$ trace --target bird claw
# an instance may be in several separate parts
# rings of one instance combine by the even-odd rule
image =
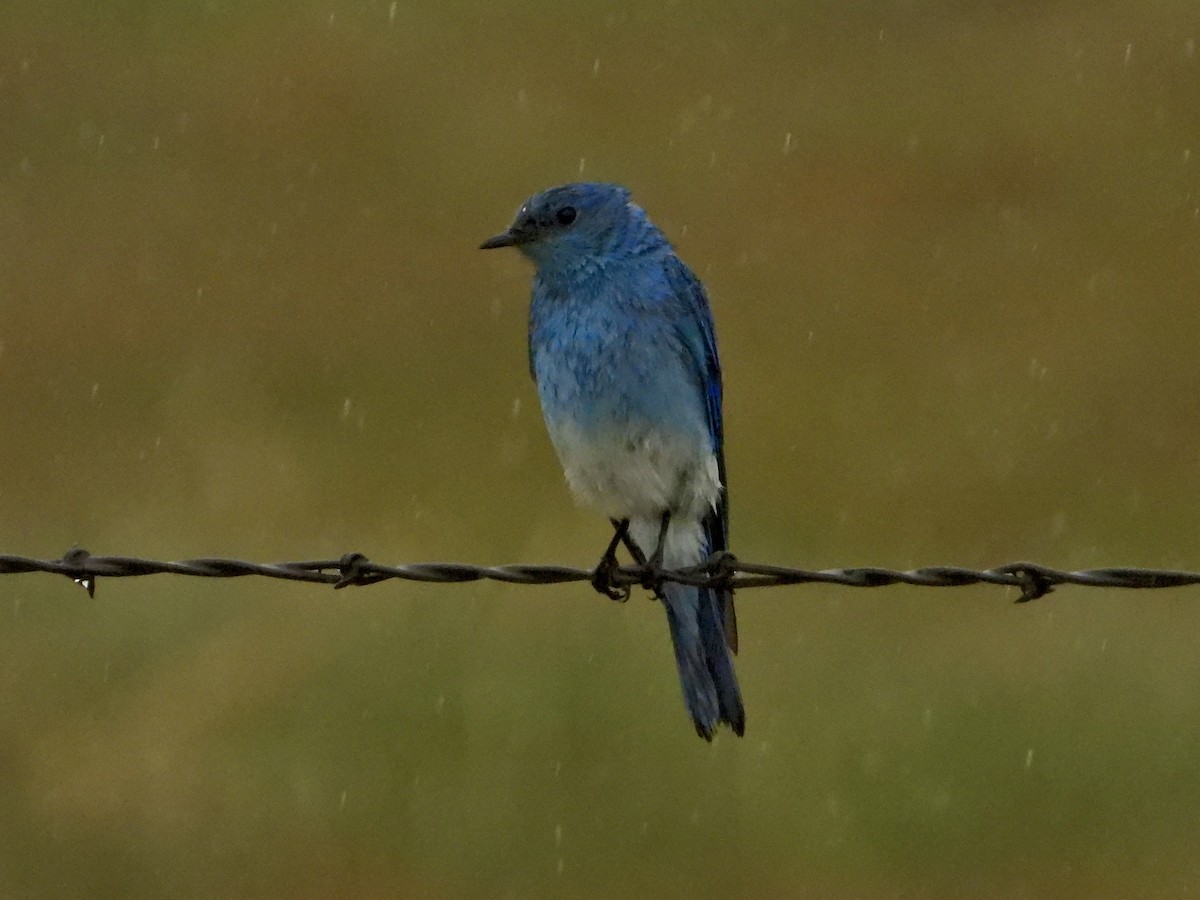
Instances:
[[[601,559],[592,575],[591,584],[596,591],[617,602],[625,602],[631,596],[631,587],[627,585],[615,586],[615,577],[620,565],[614,555],[607,555]]]
[[[658,574],[646,574],[641,582],[641,586],[652,593],[653,599],[661,601],[665,600],[665,596],[663,592],[663,579]]]
[[[663,592],[664,574],[661,564],[661,555],[657,554],[643,565],[640,580],[640,586],[652,593],[655,599],[664,600]]]

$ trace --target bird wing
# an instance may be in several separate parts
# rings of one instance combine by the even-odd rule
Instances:
[[[676,255],[671,254],[666,261],[666,271],[672,290],[673,301],[680,304],[682,315],[674,317],[678,339],[691,358],[691,369],[704,396],[707,422],[715,456],[722,490],[714,508],[705,517],[703,525],[710,553],[728,549],[728,489],[723,448],[722,379],[711,310],[703,284]],[[733,651],[737,651],[737,632],[732,592],[725,592],[723,607],[727,643]]]

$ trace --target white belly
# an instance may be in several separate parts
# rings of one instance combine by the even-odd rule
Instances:
[[[572,421],[548,428],[571,489],[579,500],[613,518],[647,519],[658,520],[666,510],[679,520],[692,522],[700,520],[715,506],[722,490],[716,457],[709,448],[706,435],[666,432],[632,425],[623,429],[589,429],[586,433]]]

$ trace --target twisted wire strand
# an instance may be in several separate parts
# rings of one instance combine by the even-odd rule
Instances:
[[[94,596],[97,579],[167,574],[212,578],[255,576],[332,585],[335,589],[369,585],[393,579],[433,583],[457,583],[481,580],[530,585],[588,582],[598,590],[627,596],[634,585],[656,590],[665,582],[739,589],[815,583],[855,587],[879,587],[902,584],[930,587],[957,587],[984,583],[1019,588],[1019,603],[1041,598],[1060,585],[1136,589],[1156,589],[1200,584],[1199,572],[1122,567],[1066,571],[1030,562],[1016,562],[981,570],[952,566],[932,566],[906,570],[871,567],[812,570],[741,562],[730,553],[716,553],[703,565],[676,570],[652,570],[640,565],[592,569],[546,565],[479,566],[465,563],[419,563],[391,566],[374,563],[360,553],[348,553],[340,558],[266,564],[234,559],[204,558],[176,561],[157,561],[124,556],[93,556],[78,546],[59,559],[44,560],[14,555],[0,555],[0,574],[43,572],[68,576]]]

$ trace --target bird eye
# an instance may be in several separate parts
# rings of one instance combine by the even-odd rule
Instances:
[[[575,208],[571,206],[564,206],[557,211],[556,216],[557,221],[562,225],[570,225],[577,217],[577,212]]]

